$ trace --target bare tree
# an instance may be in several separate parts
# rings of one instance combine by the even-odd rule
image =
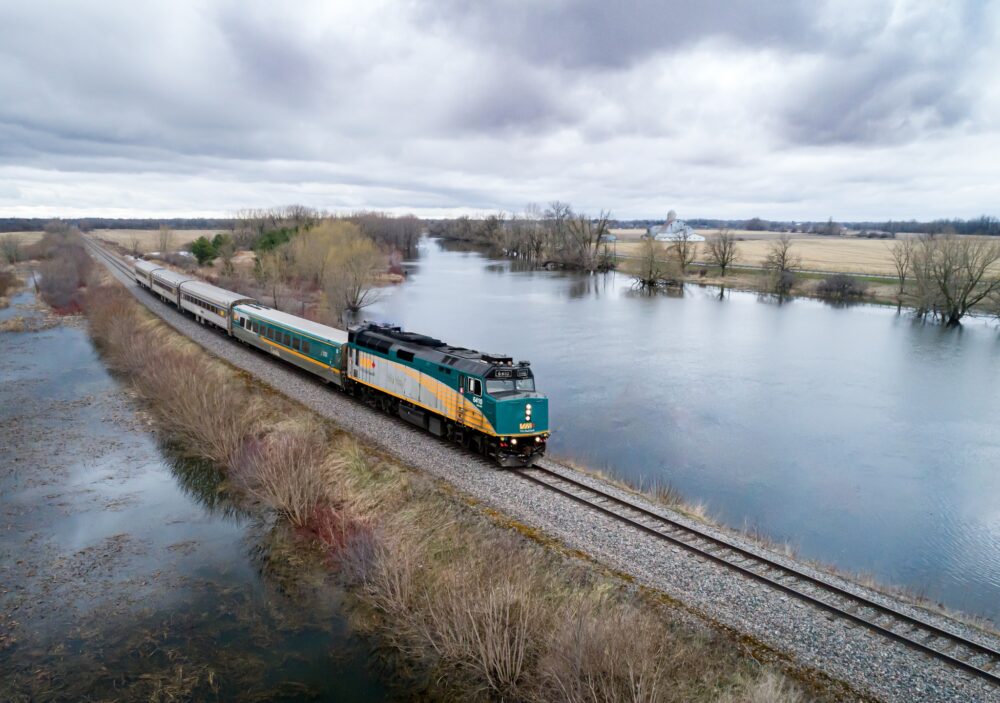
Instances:
[[[662,243],[651,238],[642,241],[638,257],[629,262],[629,271],[637,287],[649,290],[666,283],[676,282],[680,276],[676,276],[677,266],[669,257],[666,249]]]
[[[916,306],[919,314],[930,314],[948,325],[958,325],[963,317],[975,306],[1000,293],[1000,242],[977,237],[965,237],[950,234],[936,237],[922,236],[912,255],[911,270],[916,286]]]
[[[697,256],[698,244],[692,239],[691,230],[686,229],[675,235],[674,235],[668,248],[668,252],[670,256],[676,263],[682,276],[686,273],[687,269]]]
[[[236,249],[235,241],[231,235],[226,235],[220,239],[219,245],[215,248],[222,265],[221,274],[228,277],[233,275],[234,271],[233,260],[235,255]]]
[[[708,260],[720,268],[722,277],[725,277],[727,268],[737,261],[740,257],[739,249],[737,245],[735,236],[727,229],[718,231],[716,236],[708,241],[707,246]]]
[[[0,238],[0,255],[7,263],[14,264],[19,261],[21,253],[20,242],[18,238],[14,235],[10,234]]]
[[[794,269],[800,266],[802,260],[792,252],[793,242],[787,234],[783,234],[770,242],[764,261],[764,268],[771,272],[773,290],[780,294],[787,293],[794,282]]]
[[[272,300],[272,306],[276,309],[281,309],[279,302],[281,293],[281,289],[288,279],[291,266],[286,251],[282,249],[276,249],[264,253],[258,258],[255,273],[260,284],[264,286],[271,296]]]
[[[888,247],[891,256],[895,267],[899,284],[899,296],[904,293],[907,276],[910,271],[914,248],[914,243],[912,239],[908,237],[896,241]]]
[[[570,211],[570,215],[565,221],[565,230],[566,236],[564,244],[566,250],[570,257],[569,262],[588,272],[593,272],[605,267],[609,263],[605,257],[599,257],[599,246],[602,236],[608,233],[609,212],[602,211],[598,219],[592,220],[588,215],[573,215]]]
[[[161,225],[158,234],[158,251],[162,254],[167,254],[172,250],[173,242],[173,231],[168,225]]]
[[[131,233],[127,241],[127,248],[130,254],[135,257],[139,257],[142,253],[141,246],[141,242],[139,236],[135,233]]]

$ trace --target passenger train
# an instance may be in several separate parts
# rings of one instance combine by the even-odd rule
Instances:
[[[252,299],[138,258],[132,262],[135,283],[203,323],[212,326],[246,344],[254,346],[323,379],[346,392],[430,432],[495,459],[502,466],[529,466],[544,453],[549,434],[547,398],[537,392],[529,362],[514,362],[511,357],[452,346],[428,336],[403,331],[398,327],[367,322],[344,331],[269,308]]]

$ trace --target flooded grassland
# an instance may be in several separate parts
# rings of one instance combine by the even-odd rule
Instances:
[[[81,322],[35,331],[0,332],[0,700],[346,700],[385,700],[385,686],[367,669],[365,652],[352,636],[341,610],[344,595],[320,559],[275,521],[240,508],[212,467],[177,460],[162,447],[139,406],[103,367]],[[0,315],[38,318],[30,291],[22,291]]]

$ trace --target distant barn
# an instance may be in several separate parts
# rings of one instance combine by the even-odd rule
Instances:
[[[660,225],[650,226],[647,230],[646,237],[661,241],[669,242],[685,239],[692,242],[705,242],[705,236],[696,234],[693,229],[683,221],[676,218],[676,214],[672,209],[668,214],[666,222]]]

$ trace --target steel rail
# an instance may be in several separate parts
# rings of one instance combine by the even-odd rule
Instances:
[[[912,616],[762,555],[739,546],[557,472],[540,466],[515,470],[516,475],[646,533],[667,541],[710,561],[721,565],[895,641],[899,642],[995,684],[1000,684],[1000,651]],[[654,522],[654,526],[614,510],[574,491],[582,491]],[[832,603],[802,589],[804,584],[839,599],[849,601],[848,605]],[[964,659],[954,655],[961,647],[970,652]],[[986,656],[986,662],[977,665],[970,660]],[[876,617],[864,617],[864,610],[875,611]],[[930,646],[937,639],[946,640],[940,646]],[[554,485],[553,480],[570,488]],[[551,479],[540,478],[535,473]]]

